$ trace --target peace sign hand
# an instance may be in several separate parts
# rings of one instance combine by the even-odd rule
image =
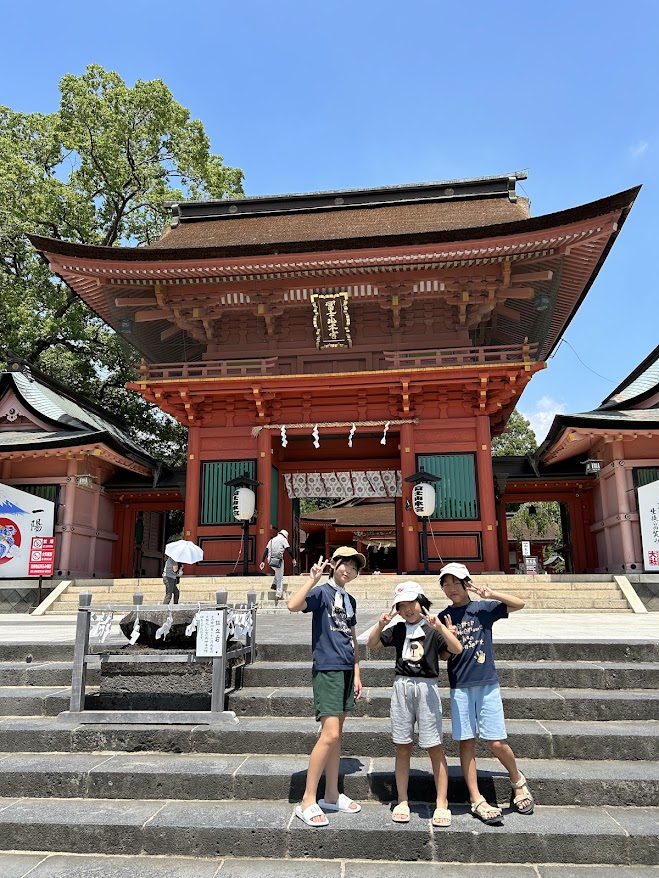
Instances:
[[[475,593],[482,598],[488,598],[492,596],[492,592],[487,585],[476,584],[472,581],[468,579],[467,589]]]
[[[321,555],[316,563],[312,566],[310,571],[310,575],[315,581],[319,580],[326,571],[327,568],[330,563],[329,559],[325,561],[322,555]]]
[[[396,608],[394,604],[390,610],[381,614],[378,621],[380,626],[383,627],[389,624],[397,614]]]

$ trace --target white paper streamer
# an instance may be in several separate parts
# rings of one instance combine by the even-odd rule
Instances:
[[[384,426],[384,429],[382,439],[380,440],[380,444],[385,445],[386,445],[386,439],[387,433],[389,429],[390,423],[391,422],[387,421]]]
[[[136,617],[129,641],[130,645],[135,645],[139,637],[140,631],[139,614],[137,614]]]
[[[351,449],[353,446],[353,438],[356,431],[356,426],[353,422],[349,435],[348,440],[348,445]]]
[[[287,447],[288,441],[287,439],[286,428],[283,424],[281,427],[281,443],[283,448]]]
[[[109,610],[99,615],[95,613],[91,613],[91,620],[90,637],[98,637],[99,643],[104,643],[108,636],[111,630],[113,618],[113,612]]]
[[[313,444],[316,449],[320,447],[318,427],[316,423],[312,432],[312,436],[314,440]]]
[[[161,627],[156,630],[155,639],[157,640],[161,638],[165,640],[171,629],[173,622],[173,615],[171,609],[168,611],[168,615],[165,621]]]

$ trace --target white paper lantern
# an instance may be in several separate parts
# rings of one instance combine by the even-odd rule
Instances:
[[[420,517],[430,517],[435,511],[436,494],[434,487],[427,483],[418,483],[414,485],[412,496],[412,504],[414,512]]]
[[[236,519],[240,521],[248,521],[253,517],[255,510],[255,494],[250,488],[244,487],[237,489],[233,496],[233,514]]]

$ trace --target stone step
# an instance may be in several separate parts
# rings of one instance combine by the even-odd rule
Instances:
[[[627,608],[627,603],[619,590],[610,590],[594,589],[583,592],[571,592],[558,589],[553,591],[546,590],[538,591],[519,590],[514,594],[527,602],[527,609],[532,609],[550,602],[560,602],[561,606],[565,605],[580,608],[593,605],[595,601],[606,601],[623,602],[620,606],[623,610]],[[78,598],[73,595],[66,595],[56,603],[51,612],[75,614],[78,606]],[[215,595],[200,593],[182,593],[181,604],[187,605],[215,603]],[[359,608],[364,603],[377,602],[380,606],[382,611],[390,606],[391,595],[366,594],[368,595],[355,595]],[[107,597],[107,601],[127,607],[132,601],[132,595],[114,595]],[[274,593],[256,591],[256,602],[260,605],[274,603]],[[152,595],[145,595],[143,603],[151,605],[155,604],[165,606],[162,602],[163,595],[159,592]],[[448,606],[447,601],[435,600],[432,607],[439,612]],[[277,605],[286,610],[285,603],[291,593],[285,591],[283,600]],[[104,606],[99,600],[94,603],[100,609]],[[234,601],[231,595],[228,600]]]
[[[538,662],[502,660],[496,662],[499,679],[502,687],[545,688],[575,688],[612,690],[619,689],[659,689],[659,662],[640,663],[634,662],[598,662],[576,661],[572,663],[551,661]],[[311,684],[310,660],[302,661],[275,662],[259,661],[245,667],[243,673],[244,686],[253,687],[293,687]],[[361,673],[363,684],[368,687],[387,687],[392,685],[394,677],[392,661],[370,661],[362,666]]]
[[[647,663],[659,662],[659,642],[651,641],[614,642],[607,640],[550,640],[524,641],[497,639],[495,630],[495,644],[497,663],[503,660],[530,661],[567,661],[571,666],[574,661]],[[47,662],[56,665],[61,662],[71,662],[73,658],[73,643],[0,643],[0,669],[5,661],[25,665],[27,655],[33,664]],[[262,640],[257,636],[257,649],[259,661],[299,661],[302,650],[310,655],[310,646],[299,640],[299,635],[306,634],[310,645],[310,626],[304,617],[295,642],[275,643]],[[112,636],[105,644],[91,643],[91,650],[96,653],[121,651],[127,644],[126,639],[118,635],[113,641]],[[380,649],[368,651],[364,644],[360,644],[360,656],[364,659],[381,657],[386,654]],[[286,618],[293,618],[288,612]],[[113,632],[118,631],[115,624]]]
[[[565,720],[582,721],[659,720],[659,696],[642,689],[619,691],[572,689],[538,689],[528,688],[510,689],[502,688],[502,697],[506,719]],[[313,694],[311,688],[256,688],[248,687],[230,694],[227,707],[239,716],[313,716]],[[391,688],[366,687],[355,711],[356,716],[388,717],[390,710]],[[450,704],[447,690],[442,690],[442,707],[445,718],[450,715]]]
[[[235,727],[157,725],[151,726],[111,724],[97,725],[68,723],[49,717],[0,717],[0,752],[12,753],[57,751],[62,752],[133,751],[196,752],[232,754],[309,754],[317,739],[319,726],[312,718],[288,717],[243,717]],[[659,721],[647,720],[642,723],[634,721],[584,722],[553,720],[508,720],[507,727],[509,741],[519,759],[551,758],[580,759],[655,760],[659,758]],[[358,718],[347,721],[343,736],[343,753],[368,753],[373,757],[391,755],[390,720],[383,718]],[[446,755],[456,756],[459,748],[450,738],[450,722],[444,721]],[[489,756],[488,748],[480,742],[476,751],[482,756]]]
[[[659,697],[648,697],[648,690],[626,690],[622,692],[602,690],[501,689],[507,719],[551,719],[580,721],[659,720]],[[310,688],[253,688],[239,690],[230,694],[227,707],[239,716],[308,716],[313,714],[313,696]],[[70,688],[24,686],[0,687],[0,716],[54,716],[69,709]],[[153,694],[153,688],[146,679],[143,694],[138,691],[127,696],[98,695],[98,687],[87,687],[86,710],[136,709],[185,709],[210,710],[210,693],[206,698],[187,695]],[[354,715],[374,717],[389,717],[391,689],[366,687]],[[449,698],[446,692],[442,696],[443,715],[450,716]]]
[[[659,662],[623,661],[619,662],[577,661],[570,663],[563,661],[497,660],[497,669],[502,688],[622,690],[637,689],[659,689]],[[261,688],[294,688],[311,684],[310,646],[296,647],[297,661],[257,661],[240,671],[243,686]],[[72,662],[11,662],[0,662],[0,687],[67,687],[71,684]],[[392,661],[364,660],[361,666],[362,680],[366,687],[386,688],[392,685],[394,677]],[[88,663],[87,682],[90,687],[100,685],[100,662],[93,657]],[[440,684],[444,687],[446,679],[442,673]],[[310,658],[299,660],[307,652]],[[149,671],[144,674],[148,683]]]
[[[243,800],[267,800],[298,801],[304,793],[308,756],[281,756],[156,753],[142,753],[38,753],[0,754],[0,797],[116,799]],[[537,760],[524,760],[523,770],[538,802],[543,805],[592,806],[605,805],[654,806],[659,798],[659,764],[639,761]],[[341,788],[356,801],[396,801],[393,753],[387,757],[344,757],[340,763]],[[502,766],[494,759],[481,759],[479,763],[479,785],[488,801],[509,804],[511,788]],[[428,757],[412,758],[409,791],[411,800],[430,802],[436,794]],[[453,803],[466,803],[469,796],[458,764],[449,765],[449,800]],[[319,796],[325,791],[321,781]]]
[[[315,878],[400,878],[401,870],[397,863],[383,860],[339,859],[313,859],[293,860],[289,858],[240,858],[226,857],[202,860],[179,856],[153,857],[142,855],[47,854],[15,852],[0,854],[0,874],[5,878],[110,878],[183,878],[252,878],[256,875],[266,878],[307,878],[312,867]],[[657,878],[659,868],[648,866],[549,864],[537,863],[533,865],[507,864],[488,864],[486,870],[488,878],[602,878]],[[442,863],[441,878],[481,878],[484,867],[472,864]],[[438,864],[431,862],[415,862],[414,873],[419,878],[438,878]]]
[[[5,851],[33,850],[36,839],[42,850],[54,852],[179,856],[183,845],[188,855],[205,858],[241,857],[342,859],[346,852],[358,852],[361,860],[514,863],[540,862],[623,865],[656,864],[659,845],[656,832],[659,808],[593,807],[589,808],[539,807],[533,817],[511,814],[502,827],[488,827],[475,820],[464,805],[454,807],[453,825],[447,830],[433,830],[431,823],[432,806],[414,803],[410,824],[398,827],[391,822],[390,806],[378,803],[365,803],[359,815],[331,814],[329,827],[321,832],[310,829],[294,816],[294,806],[288,802],[233,801],[205,802],[150,800],[96,799],[92,808],[86,799],[5,799],[0,801],[0,836]]]

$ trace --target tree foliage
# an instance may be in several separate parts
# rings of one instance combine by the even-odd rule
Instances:
[[[508,533],[514,540],[519,541],[524,539],[550,537],[553,545],[558,546],[562,543],[562,535],[560,503],[553,502],[529,502],[523,503],[508,522]]]
[[[534,452],[538,447],[535,434],[531,427],[530,422],[520,413],[515,409],[509,418],[505,432],[492,440],[492,456],[519,456]]]
[[[213,155],[201,121],[191,119],[189,111],[175,101],[166,85],[158,80],[127,86],[118,74],[92,64],[80,78],[68,73],[60,82],[60,108],[52,114],[20,113],[0,105],[0,318],[3,329],[2,344],[43,371],[135,424],[133,436],[157,457],[177,463],[185,443],[185,430],[123,386],[136,376],[137,353],[91,312],[65,284],[54,277],[32,247],[26,235],[33,233],[80,243],[108,246],[148,244],[158,239],[169,217],[168,202],[186,199],[234,197],[242,194],[242,170],[224,165],[221,155]]]

